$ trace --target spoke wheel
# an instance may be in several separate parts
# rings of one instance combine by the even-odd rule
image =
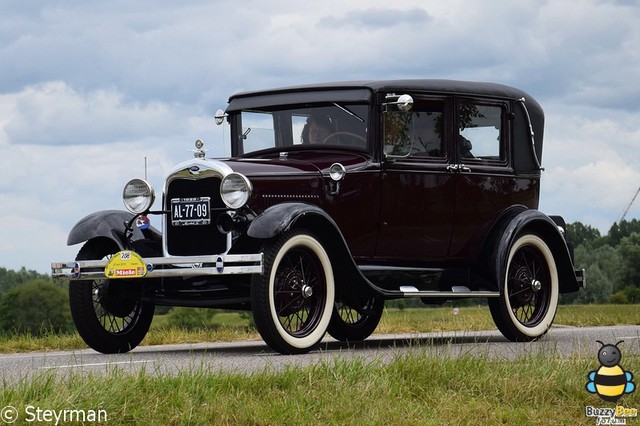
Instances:
[[[517,239],[510,250],[505,273],[505,281],[502,293],[499,298],[489,299],[489,304],[492,316],[499,330],[509,339],[515,341],[530,341],[538,338],[545,334],[551,326],[557,309],[558,297],[559,290],[557,269],[553,255],[546,243],[538,235],[526,234]]]
[[[107,353],[120,353],[127,352],[136,347],[146,335],[152,320],[154,312],[154,305],[141,301],[141,283],[124,280],[95,280],[70,281],[69,288],[69,295],[71,314],[78,333],[89,346],[98,352]],[[96,240],[85,243],[75,260],[92,260],[109,259],[119,248],[109,241]]]
[[[330,324],[328,328],[328,333],[337,340],[342,341],[356,341],[363,340],[370,336],[375,330],[379,322],[383,312],[384,306],[384,300],[376,295],[371,295],[358,304],[354,303],[350,304],[341,300],[336,301]]]
[[[252,276],[251,293],[252,309],[256,326],[262,337],[271,348],[283,354],[305,353],[315,347],[325,334],[331,315],[335,292],[331,264],[325,250],[317,239],[303,230],[294,230],[286,233],[275,241],[268,244],[265,248],[265,274]]]

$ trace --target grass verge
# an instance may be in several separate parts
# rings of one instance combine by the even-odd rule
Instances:
[[[495,327],[487,306],[473,306],[471,307],[460,307],[455,316],[452,307],[397,309],[386,309],[375,333],[409,333],[491,330]],[[214,328],[189,330],[174,328],[167,324],[166,316],[156,316],[149,332],[141,345],[152,345],[186,343],[223,342],[261,339],[252,327],[248,316],[233,312],[219,312],[214,318]],[[567,305],[559,307],[554,324],[558,326],[577,326],[640,325],[640,310],[637,305]],[[51,333],[40,337],[28,335],[8,336],[0,336],[0,353],[8,353],[55,350],[85,349],[86,345],[77,334],[62,335]]]
[[[0,406],[14,406],[23,420],[28,406],[51,410],[105,410],[110,424],[199,424],[306,425],[310,424],[373,425],[409,424],[440,425],[514,424],[525,425],[556,424],[595,424],[595,419],[585,417],[585,406],[611,406],[584,390],[588,372],[598,366],[594,358],[529,355],[513,361],[492,360],[487,357],[444,358],[431,356],[426,349],[399,356],[390,363],[338,359],[308,367],[291,367],[281,371],[265,371],[248,375],[210,372],[203,370],[184,372],[172,376],[154,375],[144,372],[129,375],[114,367],[106,376],[72,374],[61,379],[49,372],[0,390]],[[623,397],[620,403],[627,407],[639,407],[640,392]],[[640,365],[640,357],[632,355],[625,358],[625,365]]]
[[[47,372],[4,385],[0,392],[0,407],[15,406],[19,417],[17,424],[34,423],[55,424],[55,420],[39,422],[29,421],[37,409],[80,415],[78,410],[104,410],[108,424],[249,424],[256,425],[349,424],[356,425],[413,424],[436,425],[517,424],[528,425],[551,424],[596,424],[596,419],[585,417],[585,406],[612,407],[585,390],[588,372],[599,367],[596,354],[576,355],[566,359],[553,351],[540,355],[526,355],[513,361],[466,355],[457,358],[438,356],[427,346],[396,357],[390,362],[337,359],[307,367],[288,367],[282,370],[270,369],[248,375],[196,369],[171,375],[143,371],[133,374],[111,366],[106,375],[74,372],[64,375]],[[487,307],[460,307],[455,316],[451,307],[426,309],[386,310],[377,332],[389,333],[494,329]],[[213,329],[188,331],[171,328],[159,316],[143,344],[155,344],[243,340],[260,338],[251,329],[248,318],[232,313],[219,313],[215,318],[219,322]],[[640,313],[636,305],[575,306],[560,306],[555,324],[574,326],[590,326],[624,324],[640,324]],[[5,352],[85,348],[81,339],[75,334],[66,336],[50,335],[38,338],[27,336],[0,338],[0,347]],[[640,356],[625,354],[622,365],[637,376],[640,368]],[[640,391],[623,397],[619,403],[629,408],[640,408]],[[627,425],[639,420],[628,419]]]

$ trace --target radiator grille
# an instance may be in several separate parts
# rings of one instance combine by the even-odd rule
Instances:
[[[171,199],[176,198],[201,197],[210,197],[211,219],[211,224],[195,226],[172,226],[170,217],[166,217],[166,234],[167,248],[169,255],[178,256],[211,255],[226,252],[226,235],[220,233],[217,229],[217,218],[223,211],[214,209],[222,209],[226,207],[220,197],[219,191],[221,179],[214,177],[208,177],[196,180],[184,179],[177,179],[170,182],[165,200],[165,209],[170,210]]]

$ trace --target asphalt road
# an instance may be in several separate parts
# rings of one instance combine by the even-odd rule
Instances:
[[[374,335],[366,341],[350,345],[326,338],[318,350],[304,355],[284,356],[272,351],[261,341],[170,345],[139,347],[127,354],[103,355],[89,349],[82,350],[0,355],[0,376],[6,385],[41,373],[52,372],[58,375],[75,374],[106,374],[115,370],[133,373],[143,370],[151,374],[174,374],[178,372],[200,370],[248,373],[266,370],[275,371],[291,366],[305,366],[320,362],[332,362],[334,358],[349,359],[360,359],[366,362],[390,362],[402,355],[414,351],[440,356],[458,356],[462,354],[474,356],[488,356],[501,359],[513,359],[531,354],[545,353],[551,355],[569,356],[573,354],[592,356],[596,364],[599,345],[596,340],[614,344],[621,340],[622,366],[625,354],[640,354],[640,326],[616,326],[612,327],[554,327],[541,341],[528,343],[514,343],[507,341],[498,331],[430,333],[394,335]]]

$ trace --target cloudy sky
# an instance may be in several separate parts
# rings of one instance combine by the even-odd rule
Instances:
[[[143,175],[146,156],[149,180],[160,191],[164,175],[170,166],[189,157],[194,139],[202,138],[215,155],[224,155],[223,135],[211,118],[217,108],[224,107],[230,94],[240,91],[323,81],[406,78],[444,78],[499,82],[526,90],[542,104],[547,116],[541,210],[596,227],[605,233],[619,217],[640,185],[640,4],[635,0],[472,1],[398,0],[394,2],[375,0],[272,1],[202,0],[167,1],[1,0],[0,11],[0,267],[48,272],[51,260],[72,260],[80,246],[66,247],[67,231],[83,216],[100,209],[122,209],[121,194],[125,181]],[[640,217],[640,198],[627,214],[627,219]]]

